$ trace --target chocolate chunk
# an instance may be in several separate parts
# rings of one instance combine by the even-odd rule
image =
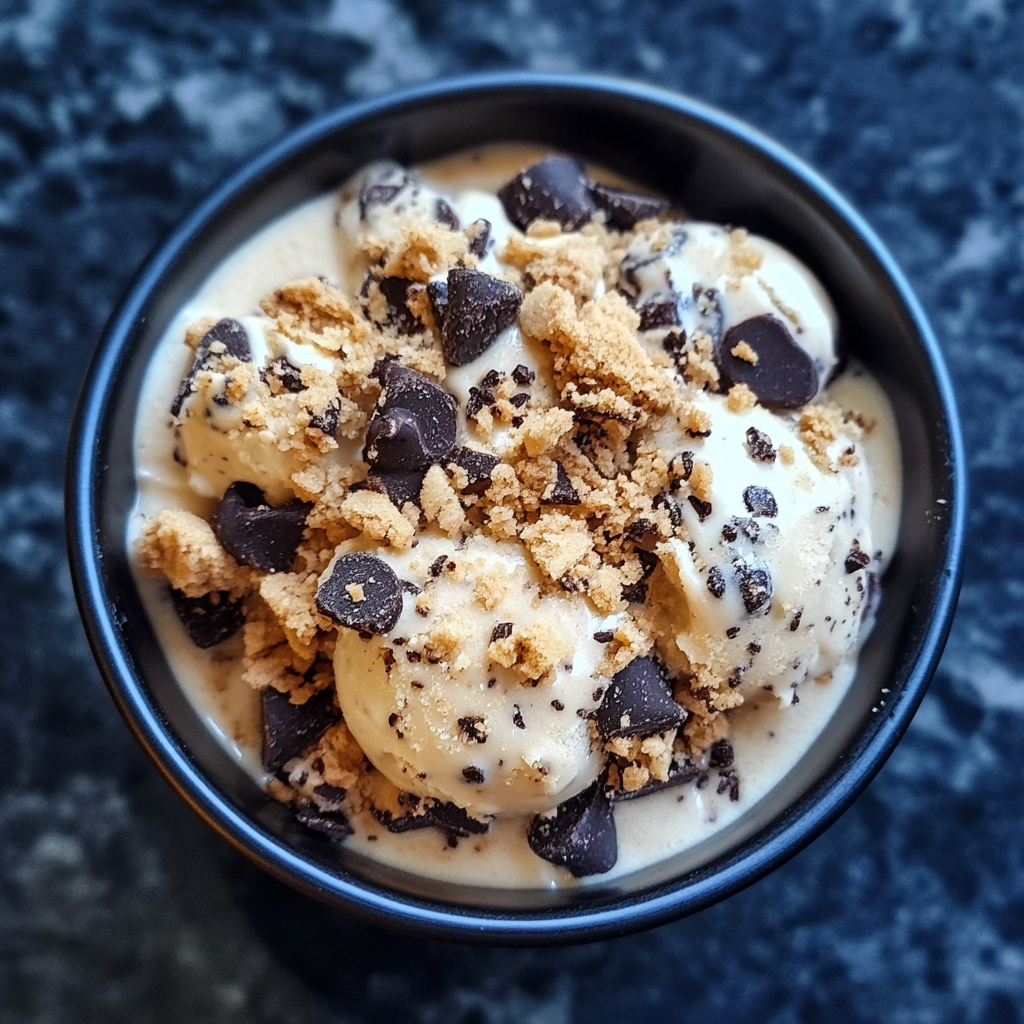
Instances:
[[[372,165],[362,183],[358,198],[361,218],[365,220],[367,213],[372,207],[389,204],[412,179],[406,170],[395,161],[385,160]]]
[[[724,390],[740,383],[746,384],[764,406],[780,408],[797,408],[811,401],[818,391],[818,374],[813,360],[794,340],[785,324],[774,315],[759,315],[731,327],[715,348],[714,360],[720,372]],[[758,357],[756,365],[732,355],[732,350],[741,342],[746,342]]]
[[[774,463],[776,459],[776,452],[772,444],[770,436],[754,427],[749,427],[746,432],[747,445],[750,456],[757,461],[769,463]]]
[[[847,574],[851,574],[863,568],[869,564],[871,560],[870,555],[858,548],[853,548],[847,555],[844,563]]]
[[[267,771],[276,772],[292,759],[299,756],[329,728],[340,720],[342,714],[335,703],[333,686],[318,692],[301,705],[291,703],[288,695],[268,686],[261,693],[263,724],[262,762]]]
[[[458,719],[458,724],[460,733],[466,742],[473,742],[481,744],[486,743],[487,738],[487,734],[483,727],[485,720],[484,716],[477,716],[476,715],[462,717]]]
[[[434,827],[446,833],[450,842],[454,838],[464,838],[474,834],[482,834],[488,831],[490,823],[473,818],[462,808],[452,803],[435,801],[429,798],[422,801],[423,807],[420,811],[421,800],[412,794],[402,793],[399,799],[413,808],[408,814],[395,815],[389,810],[371,809],[373,816],[385,828],[394,834]]]
[[[724,595],[726,587],[726,579],[720,566],[713,566],[708,570],[707,583],[706,585],[709,592],[716,598],[720,598]]]
[[[394,571],[382,559],[370,554],[357,552],[338,556],[330,576],[318,589],[315,600],[318,609],[344,626],[373,634],[385,634],[394,628],[402,609],[402,587]],[[362,587],[362,600],[356,602],[346,588],[351,585]]]
[[[773,518],[777,516],[778,512],[777,504],[773,494],[770,490],[764,487],[752,485],[747,487],[743,493],[744,502],[748,510],[755,516]]]
[[[713,508],[710,502],[702,500],[691,494],[687,496],[687,499],[697,514],[700,522],[702,522],[712,514]]]
[[[687,712],[672,699],[664,668],[652,655],[635,659],[613,677],[604,699],[595,715],[598,732],[604,740],[622,736],[648,736],[680,726],[687,719]]]
[[[613,867],[617,859],[617,834],[611,807],[606,795],[604,780],[598,780],[587,789],[559,805],[551,817],[536,816],[531,823],[527,836],[529,846],[539,857],[557,865],[565,866],[575,877],[605,873]]]
[[[484,408],[493,405],[495,398],[493,391],[485,388],[470,387],[465,411],[467,419],[472,419]]]
[[[369,489],[385,494],[397,508],[401,509],[407,501],[419,506],[423,481],[427,471],[426,467],[407,470],[403,469],[388,470],[374,467],[367,474],[367,484]]]
[[[611,643],[614,639],[614,632],[609,630],[602,630],[594,633],[593,636],[596,641],[600,643]]]
[[[239,562],[269,572],[287,572],[293,562],[297,548],[302,539],[306,520],[313,505],[296,500],[276,507],[267,504],[262,490],[254,484],[237,480],[228,487],[212,520],[212,526],[225,550]]]
[[[628,801],[646,796],[659,791],[691,782],[698,778],[701,773],[701,769],[688,760],[681,763],[673,761],[670,765],[668,771],[668,778],[664,780],[651,779],[638,789],[628,790],[608,788],[606,794],[609,800],[613,803]]]
[[[629,230],[642,220],[657,217],[668,211],[670,204],[665,200],[596,183],[591,186],[591,194],[598,208],[606,211],[608,224],[621,230]]]
[[[493,342],[502,331],[514,324],[523,300],[523,293],[517,286],[479,271],[465,268],[454,268],[448,273],[446,306],[440,323],[442,347],[447,364],[454,366],[462,366],[478,358]]]
[[[491,474],[500,462],[500,458],[491,454],[466,447],[459,447],[454,454],[453,462],[466,473],[468,482],[462,493],[474,494],[481,493],[487,490],[491,482]]]
[[[378,469],[412,469],[426,467],[445,458],[454,446],[456,434],[456,399],[428,377],[395,361],[386,361],[378,366],[383,389],[366,435],[365,460]]]
[[[719,740],[712,744],[710,748],[709,759],[709,767],[714,768],[729,768],[733,765],[734,759],[734,753],[732,745],[726,740]]]
[[[193,362],[174,399],[170,410],[172,415],[178,416],[184,402],[192,392],[192,386],[197,373],[213,357],[229,355],[243,362],[251,362],[252,356],[248,335],[243,325],[236,320],[225,318],[216,323],[203,337],[198,344]],[[216,344],[218,350],[212,351]]]
[[[535,382],[536,376],[536,372],[522,364],[518,364],[513,370],[511,375],[513,380],[520,386],[528,386]]]
[[[550,156],[527,168],[500,189],[497,194],[509,218],[516,226],[525,231],[534,220],[540,219],[558,222],[565,230],[575,230],[590,220],[596,207],[590,191],[591,184],[578,160],[563,156]]]
[[[636,308],[640,318],[639,330],[645,330],[679,325],[678,297],[674,295],[666,298],[655,298]]]
[[[378,281],[378,286],[387,306],[387,312],[384,324],[395,326],[399,334],[406,335],[416,334],[424,331],[424,325],[408,306],[409,289],[419,286],[414,281],[399,277],[384,277]]]
[[[336,841],[342,841],[354,832],[345,815],[339,811],[324,812],[311,805],[307,805],[295,812],[295,817],[301,824],[310,829],[321,833]]]
[[[571,505],[579,505],[581,501],[580,495],[572,483],[564,467],[561,462],[555,461],[556,479],[545,491],[545,496],[541,498],[542,504]]]
[[[197,598],[190,598],[180,591],[169,587],[173,606],[191,641],[200,649],[207,649],[221,643],[237,632],[245,621],[242,601],[231,601],[228,591],[215,591]]]
[[[507,638],[511,636],[513,632],[514,626],[512,622],[499,622],[493,628],[491,634],[491,642]]]
[[[485,780],[484,772],[479,768],[471,765],[462,770],[462,774],[466,782],[473,784],[483,784]]]
[[[771,576],[766,566],[759,562],[751,562],[741,559],[736,559],[733,564],[738,584],[744,605],[748,613],[754,613],[763,607],[770,601],[773,591]]]
[[[435,218],[437,222],[454,231],[459,229],[460,223],[458,216],[446,200],[442,198],[438,197],[435,203]]]
[[[468,251],[480,258],[484,257],[488,248],[492,227],[491,222],[483,217],[473,222],[467,230],[467,235],[470,239]]]

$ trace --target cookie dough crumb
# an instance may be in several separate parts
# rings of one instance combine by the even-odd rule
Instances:
[[[200,319],[190,324],[185,333],[184,342],[193,351],[197,349],[201,340],[218,321],[217,317],[207,316]]]
[[[759,360],[758,353],[745,341],[741,341],[731,349],[731,355],[755,366]]]
[[[713,470],[708,462],[696,462],[690,476],[690,484],[691,490],[695,496],[704,501],[710,500],[710,490],[713,479]]]
[[[593,551],[591,536],[586,524],[562,513],[547,513],[540,516],[536,523],[523,528],[521,535],[524,543],[541,570],[552,580],[558,581]]]
[[[795,461],[795,454],[793,448],[787,445],[780,445],[778,452],[781,463],[785,465],[793,465]]]
[[[466,620],[453,615],[441,615],[436,618],[423,646],[423,653],[430,662],[444,662],[447,667],[448,675],[453,678],[458,677],[471,666],[472,660],[466,653],[460,653],[472,635],[472,625]]]
[[[562,235],[560,227],[554,223],[554,233],[537,234],[534,229],[539,222],[533,222],[527,237],[512,235],[499,258],[521,270],[528,286],[549,282],[567,290],[579,303],[592,298],[599,282],[603,281],[606,253],[596,238],[576,233]]]
[[[510,576],[502,566],[494,566],[478,574],[473,593],[473,599],[486,610],[491,611],[495,609],[508,594],[510,590]]]
[[[373,352],[365,343],[369,336],[369,326],[358,309],[341,290],[316,277],[298,280],[285,285],[262,300],[261,307],[275,322],[278,330],[294,342],[315,344],[329,352],[344,354],[349,370],[364,376],[372,369]],[[350,365],[354,359],[359,365]]]
[[[753,391],[745,383],[737,383],[729,390],[727,402],[730,411],[738,413],[749,411],[757,404],[757,398]]]
[[[411,545],[415,531],[410,523],[384,494],[368,490],[360,490],[349,495],[342,503],[338,511],[353,527],[368,534],[373,540],[382,541],[399,550],[404,550]]]
[[[351,583],[346,585],[346,590],[353,601],[357,603],[365,600],[363,587],[361,584]]]
[[[317,650],[316,639],[318,631],[332,628],[332,622],[316,611],[314,601],[318,577],[314,574],[275,573],[260,580],[259,593],[276,618],[283,631],[289,645],[299,658],[312,660]]]
[[[574,418],[572,411],[559,408],[553,408],[540,412],[532,412],[528,414],[520,430],[520,438],[528,454],[532,457],[537,457],[558,444],[559,440],[573,428]]]
[[[211,526],[199,516],[182,509],[166,509],[148,524],[139,544],[139,553],[142,563],[149,572],[165,576],[173,588],[192,598],[200,597],[212,591],[226,590],[236,597],[245,592],[249,585],[250,573],[222,548]]]
[[[515,630],[510,636],[492,641],[486,653],[490,661],[513,671],[522,680],[536,685],[547,680],[557,665],[572,658],[573,646],[552,626],[546,623],[538,623],[531,626]]]
[[[383,260],[384,276],[403,278],[419,282],[427,282],[436,274],[445,272],[459,264],[467,265],[475,264],[475,259],[468,252],[468,240],[462,232],[450,230],[442,225],[407,221],[401,225],[399,240],[385,239],[368,236],[363,239],[362,247],[372,264]]]
[[[457,494],[440,465],[433,465],[428,471],[423,482],[420,497],[424,515],[428,522],[436,521],[442,530],[451,538],[459,534],[465,524],[465,513]]]

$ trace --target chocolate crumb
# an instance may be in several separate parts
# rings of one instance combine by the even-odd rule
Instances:
[[[724,595],[726,588],[726,582],[724,574],[720,566],[713,566],[708,570],[707,583],[706,585],[709,592],[715,597],[720,599]],[[738,627],[734,627],[738,631]]]
[[[770,436],[755,427],[749,427],[746,432],[747,445],[750,456],[757,461],[768,463],[774,463],[776,459],[776,451],[772,445]]]
[[[193,644],[200,649],[208,649],[236,634],[245,621],[242,601],[231,601],[229,591],[215,591],[193,599],[173,588],[168,588],[175,611]]]
[[[479,768],[475,766],[468,766],[462,770],[462,774],[466,782],[473,784],[484,784],[485,778],[483,771]]]
[[[611,643],[614,639],[614,633],[611,631],[598,631],[593,634],[594,639],[600,643]]]
[[[687,499],[697,514],[700,522],[704,521],[712,514],[713,508],[711,503],[700,499],[695,495],[687,495]]]
[[[519,704],[514,704],[513,723],[514,727],[525,730],[526,727],[523,718]]]
[[[551,700],[551,707],[558,711],[564,710],[564,706],[563,702],[557,699]]]
[[[499,622],[493,627],[491,635],[491,642],[507,638],[511,636],[513,632],[514,626],[512,622]]]
[[[485,743],[487,739],[487,734],[482,727],[486,719],[482,716],[466,716],[458,719],[458,725],[461,733],[467,742],[475,742],[481,744]]]
[[[711,745],[709,756],[709,766],[712,768],[725,769],[731,767],[734,761],[734,751],[731,743],[727,740],[719,740]]]
[[[429,568],[429,573],[432,578],[438,578],[444,570],[447,559],[447,555],[440,555],[432,562]]]
[[[512,371],[511,376],[514,382],[521,386],[528,386],[533,384],[536,378],[536,373],[523,364],[518,364]]]
[[[743,500],[748,510],[755,516],[771,518],[776,517],[778,513],[778,509],[775,497],[769,488],[753,485],[747,487],[743,493]]]
[[[738,635],[742,628],[738,626],[729,627],[726,631],[726,635],[729,639],[733,639]]]

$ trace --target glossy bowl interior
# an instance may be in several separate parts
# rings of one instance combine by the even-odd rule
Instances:
[[[238,172],[185,221],[144,267],[107,327],[82,392],[70,453],[67,496],[72,569],[87,632],[111,693],[139,742],[180,795],[225,839],[279,878],[324,901],[379,924],[441,937],[504,943],[570,942],[624,933],[695,911],[751,883],[807,844],[842,812],[878,770],[908,724],[938,660],[955,607],[965,495],[959,432],[951,390],[934,337],[906,282],[875,235],[821,179],[784,150],[733,119],[679,96],[622,81],[505,74],[443,83],[340,110],[297,132]],[[826,733],[771,795],[703,846],[628,877],[571,889],[524,891],[460,887],[416,877],[366,859],[300,827],[221,750],[181,692],[151,629],[132,579],[124,543],[126,518],[134,500],[132,434],[137,396],[147,361],[170,318],[216,265],[240,242],[295,204],[331,189],[369,160],[387,156],[412,165],[489,141],[529,141],[576,153],[665,193],[697,218],[746,226],[788,247],[818,274],[839,310],[844,341],[887,390],[897,414],[905,478],[899,549],[886,580],[877,625],[863,652],[856,680]]]

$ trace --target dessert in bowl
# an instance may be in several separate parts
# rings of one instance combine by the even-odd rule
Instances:
[[[231,793],[249,834],[241,844],[279,874],[357,910],[373,906],[398,925],[492,931],[497,938],[572,938],[635,926],[700,905],[805,842],[864,782],[905,723],[941,642],[954,579],[940,577],[918,640],[884,610],[903,607],[926,562],[956,564],[956,477],[934,472],[956,444],[955,425],[904,406],[882,350],[898,326],[866,287],[899,288],[821,186],[768,159],[768,149],[679,100],[622,85],[533,80],[501,93],[493,82],[440,88],[362,111],[271,154],[190,239],[192,264],[170,288],[165,275],[145,354],[134,359],[136,507],[120,506],[120,550],[136,628],[153,623],[146,654],[161,665],[161,708],[191,722],[190,737],[163,733],[187,757],[202,747],[204,784]],[[943,373],[919,335],[906,338],[903,353],[942,404]],[[678,140],[675,172],[650,170],[672,137]],[[937,446],[922,478],[916,443]],[[883,618],[857,661],[880,596]],[[919,515],[924,490],[945,502]]]

